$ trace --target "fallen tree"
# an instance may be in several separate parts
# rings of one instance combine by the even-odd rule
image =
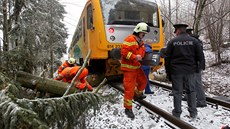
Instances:
[[[38,129],[61,128],[82,128],[84,125],[85,116],[91,111],[95,111],[99,108],[102,101],[101,97],[97,94],[89,92],[71,94],[63,97],[52,98],[40,99],[41,98],[31,99],[21,98],[22,91],[21,93],[22,88],[9,81],[4,81],[10,79],[4,79],[4,76],[1,76],[0,80],[2,81],[1,85],[4,84],[4,89],[0,91],[0,129],[18,129],[25,128]],[[65,92],[66,86],[69,84],[65,83],[56,81],[48,79],[37,77],[23,72],[19,72],[17,80],[20,80],[21,84],[26,87],[31,88],[36,88],[40,90],[45,90],[57,93],[61,95]],[[55,91],[52,90],[51,85],[60,88],[55,89]],[[62,90],[57,92],[57,89]],[[33,84],[32,86],[29,84]]]
[[[18,73],[17,71],[17,76],[16,81],[20,83],[21,85],[21,86],[32,89],[37,89],[39,91],[48,92],[54,94],[56,94],[62,96],[65,92],[67,89],[67,85],[68,87],[69,83],[67,83],[50,79],[49,78],[39,77],[25,72],[19,71]],[[69,94],[74,93],[78,91],[79,90],[74,87],[72,87],[69,92]]]
[[[106,79],[103,80],[96,90],[92,92],[88,92],[74,93],[80,91],[68,83],[63,82],[54,80],[48,78],[35,76],[31,74],[25,72],[19,71],[17,74],[16,81],[20,83],[20,85],[26,88],[35,89],[39,91],[52,93],[63,97],[50,98],[40,99],[42,98],[29,99],[21,97],[27,95],[21,95],[27,92],[23,92],[22,88],[11,81],[1,73],[0,74],[0,129],[44,129],[55,128],[59,129],[68,128],[85,128],[85,117],[89,112],[92,113],[99,109],[102,101],[107,100],[103,98],[98,94],[94,94],[103,86],[106,81]],[[77,78],[78,73],[75,77]]]

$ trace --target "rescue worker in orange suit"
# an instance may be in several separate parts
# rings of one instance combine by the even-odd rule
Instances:
[[[123,80],[124,88],[124,101],[125,113],[129,118],[134,119],[134,115],[132,109],[132,99],[137,100],[141,100],[147,97],[143,95],[143,91],[145,88],[147,83],[147,79],[144,72],[141,68],[141,65],[139,61],[141,61],[145,54],[145,49],[143,39],[145,35],[146,34],[150,31],[150,27],[145,23],[141,22],[143,23],[138,23],[134,30],[133,34],[132,34],[125,38],[125,39],[122,45],[121,52],[121,69],[123,72],[124,76]]]
[[[58,75],[59,76],[55,78],[55,80],[59,80],[65,82],[71,83],[72,80],[75,76],[80,68],[80,66],[75,66],[73,67],[67,67]],[[92,91],[93,89],[91,85],[86,81],[86,78],[88,74],[88,71],[85,67],[80,75],[79,75],[77,79],[80,80],[75,82],[75,87],[81,90],[84,90],[86,87],[88,91]]]
[[[59,74],[67,67],[74,67],[76,63],[76,60],[74,58],[70,58],[64,62],[58,69],[58,74]]]

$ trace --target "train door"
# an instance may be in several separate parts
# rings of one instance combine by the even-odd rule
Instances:
[[[94,16],[93,1],[89,3],[86,8],[86,42],[88,46],[88,48],[92,50],[91,56],[92,55],[94,55],[101,54],[97,52],[97,44],[98,42],[96,34],[96,28],[97,30],[99,29],[94,26],[96,26],[94,22]],[[105,63],[103,59],[99,59],[91,58],[89,64],[88,68],[89,72],[89,74],[87,78],[87,81],[93,86],[97,86],[104,78],[104,74]]]
[[[91,38],[90,38],[92,34],[91,35],[92,32],[91,31],[93,28],[93,16],[92,12],[93,14],[92,9],[92,5],[90,2],[87,6],[86,13],[86,21],[85,25],[86,31],[86,43],[88,47],[88,49],[92,49],[90,44],[91,42]]]
[[[92,51],[91,55],[94,54],[95,54],[95,48],[96,40],[93,40],[96,38],[95,33],[94,20],[93,9],[93,5],[92,5],[93,3],[92,2],[88,4],[86,8],[86,21],[87,19],[86,23],[86,27],[87,39],[86,38],[89,49],[93,50]]]
[[[83,50],[85,50],[84,56],[85,55],[87,55],[88,49],[88,43],[86,42],[88,42],[87,38],[86,27],[86,19],[84,15],[82,22],[83,27],[82,32],[82,34],[83,38],[82,36],[83,40],[82,46]]]

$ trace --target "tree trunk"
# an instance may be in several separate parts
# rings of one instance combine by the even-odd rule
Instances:
[[[2,49],[1,45],[2,41],[1,43],[1,37],[0,40],[0,63],[1,61],[0,67],[1,69],[2,61]]]
[[[4,0],[3,3],[3,51],[8,51],[9,47],[9,43],[8,28],[7,13],[8,10],[7,9],[7,4],[8,0]]]
[[[205,7],[205,5],[207,1],[208,0],[198,0],[197,3],[195,12],[194,25],[193,26],[194,30],[194,34],[198,34],[199,29],[198,31],[198,29],[202,18],[202,14]]]
[[[228,21],[229,21],[228,24],[228,40],[226,41],[230,42],[230,14],[229,12]],[[230,0],[228,1],[228,5],[230,6]]]
[[[53,8],[54,8],[51,4],[51,13],[50,11],[51,15],[50,20],[51,20],[50,25],[51,26],[50,29],[49,41],[50,47],[49,45],[50,49],[50,73],[49,77],[52,78],[53,78],[54,70],[54,59],[53,46],[54,38],[53,40],[54,36],[53,38],[54,30],[53,32],[54,27],[53,16]]]
[[[32,89],[37,89],[37,90],[51,93],[56,94],[62,96],[65,92],[69,83],[67,83],[59,81],[53,80],[46,78],[38,77],[31,74],[24,72],[20,71],[18,72],[17,73],[17,77],[16,81],[20,83],[24,87]],[[78,90],[74,87],[72,88],[71,88],[69,92],[71,94]]]
[[[169,39],[173,38],[172,37],[172,28],[170,24],[171,20],[172,22],[171,17],[171,1],[169,0],[169,23],[168,28],[169,26],[169,33],[170,31],[169,35]]]
[[[178,0],[176,0],[176,22],[178,25],[179,20],[178,15],[179,10],[178,12],[179,8],[179,4]]]

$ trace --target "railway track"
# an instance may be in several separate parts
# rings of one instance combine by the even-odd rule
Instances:
[[[230,99],[223,97],[210,97],[206,96],[206,100],[208,103],[209,104],[216,107],[218,110],[218,106],[222,106],[228,110],[230,110]],[[171,85],[167,84],[164,84],[160,82],[154,81],[150,81],[151,84],[161,87],[168,90],[172,90],[172,89]]]
[[[165,111],[150,103],[144,100],[138,100],[139,103],[147,109],[152,112],[153,112],[158,115],[162,117],[168,121],[173,124],[173,125],[170,124],[166,122],[166,124],[170,127],[174,129],[176,127],[172,126],[175,125],[177,127],[184,129],[195,129],[197,128],[193,126],[188,123],[185,122],[173,116],[169,113]],[[109,83],[109,85],[115,88],[121,92],[124,92],[123,88],[118,85],[118,83]]]
[[[197,128],[192,125],[171,115],[171,114],[152,104],[151,103],[144,100],[139,100],[138,102],[140,105],[145,107],[149,113],[154,112],[152,113],[159,115],[157,116],[162,117],[166,120],[165,124],[169,126],[170,128],[174,128],[172,129],[179,127],[177,128],[181,128],[192,129]],[[218,106],[222,106],[228,110],[230,110],[230,103],[227,101],[216,98],[206,97],[208,104],[209,104],[216,107],[217,110],[218,108]],[[164,89],[168,90],[168,91],[172,89],[172,87],[168,84],[164,84],[160,82],[154,81],[150,81],[150,83],[159,87],[162,87]],[[110,85],[120,91],[123,92],[123,87],[122,87],[117,84],[122,84],[121,82],[119,83],[117,82],[115,83],[111,81],[109,84]]]

